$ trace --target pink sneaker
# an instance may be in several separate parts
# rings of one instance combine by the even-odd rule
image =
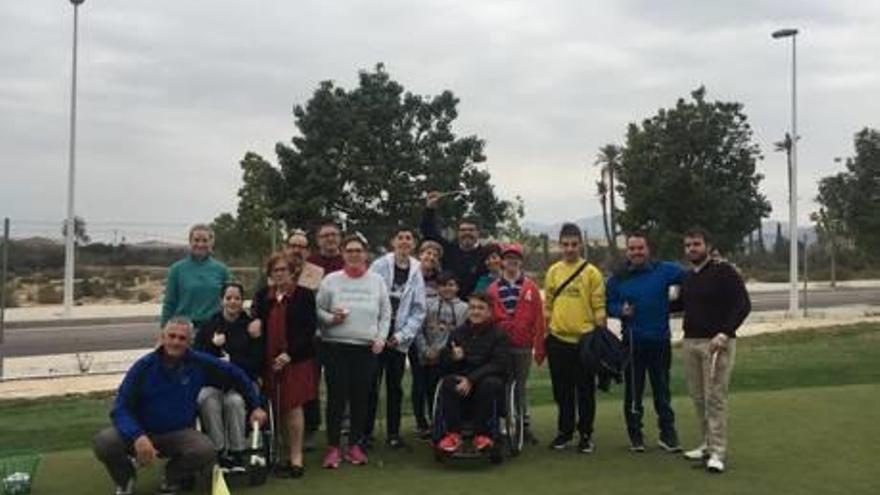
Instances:
[[[341,462],[342,458],[340,449],[337,447],[328,447],[325,453],[323,463],[323,467],[327,469],[337,469]]]
[[[355,444],[349,447],[345,455],[345,460],[349,462],[354,465],[364,465],[368,463],[368,458],[366,454],[360,445]]]

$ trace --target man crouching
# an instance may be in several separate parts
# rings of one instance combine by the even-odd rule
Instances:
[[[162,332],[159,348],[136,361],[126,374],[120,387],[110,414],[112,425],[98,433],[94,439],[94,451],[97,458],[104,464],[116,486],[115,495],[127,495],[133,493],[137,466],[145,467],[151,465],[159,455],[168,459],[160,494],[173,494],[193,487],[196,473],[211,466],[216,461],[214,445],[206,435],[193,429],[197,412],[197,398],[200,390],[213,377],[227,378],[244,398],[252,412],[249,421],[263,424],[268,416],[260,406],[260,398],[256,386],[241,369],[233,365],[209,355],[190,350],[192,322],[184,317],[176,317],[169,320]]]

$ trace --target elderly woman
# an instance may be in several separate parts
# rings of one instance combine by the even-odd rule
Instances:
[[[262,372],[263,360],[263,343],[259,323],[255,324],[243,309],[243,287],[237,283],[227,283],[222,290],[222,310],[205,323],[195,339],[195,349],[235,364],[256,382]],[[246,419],[245,399],[225,380],[213,380],[199,392],[198,401],[201,420],[218,453],[221,466],[234,471],[242,471],[244,460],[243,452],[247,447],[245,435]]]
[[[160,322],[162,328],[173,316],[183,316],[192,321],[195,328],[199,328],[220,310],[220,295],[223,284],[232,278],[227,266],[212,257],[214,238],[213,230],[206,224],[197,224],[190,229],[189,236],[190,253],[184,258],[176,262],[170,267],[167,278]]]
[[[317,326],[314,291],[296,284],[303,264],[296,261],[301,258],[289,258],[282,253],[271,255],[266,265],[266,270],[272,281],[271,285],[256,294],[252,307],[253,316],[262,322],[265,335],[265,360],[264,373],[265,389],[275,403],[279,414],[287,426],[289,454],[289,463],[276,468],[280,476],[298,478],[304,476],[303,449],[304,421],[303,406],[317,398],[319,377],[316,363],[315,334]]]
[[[317,299],[318,316],[322,324],[320,356],[322,360],[327,391],[327,450],[324,457],[323,467],[333,469],[338,468],[343,458],[354,465],[364,465],[369,461],[360,443],[363,439],[367,418],[370,387],[377,368],[377,355],[382,353],[390,326],[392,310],[388,290],[381,276],[367,270],[368,246],[366,240],[359,236],[348,236],[341,245],[345,264],[343,270],[326,275],[319,289]],[[350,411],[350,428],[348,446],[343,457],[341,447],[341,424],[346,405]]]

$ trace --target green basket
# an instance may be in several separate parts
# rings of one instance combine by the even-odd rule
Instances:
[[[18,452],[0,453],[0,494],[5,495],[22,495],[30,493],[40,461],[40,455],[36,452],[20,451]]]

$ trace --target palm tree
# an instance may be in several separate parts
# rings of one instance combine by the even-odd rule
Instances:
[[[614,180],[615,174],[620,168],[621,164],[622,148],[614,144],[606,144],[600,148],[595,164],[601,167],[600,172],[601,176],[600,197],[602,201],[603,216],[603,220],[606,224],[606,236],[608,240],[609,246],[615,246],[618,233],[617,225],[615,219],[616,210],[615,199],[615,187]],[[608,206],[606,209],[606,196],[608,199]],[[607,195],[602,191],[603,187]]]

